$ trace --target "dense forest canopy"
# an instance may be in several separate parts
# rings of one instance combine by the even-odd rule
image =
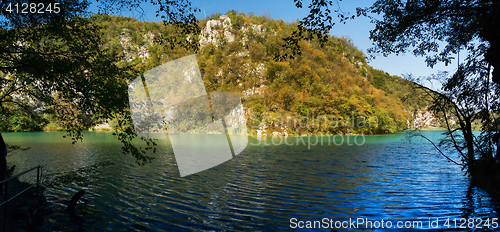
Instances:
[[[412,93],[410,83],[403,79],[372,68],[367,63],[364,54],[356,48],[348,39],[331,37],[322,44],[318,38],[301,39],[298,43],[301,55],[295,55],[295,58],[280,61],[273,58],[277,56],[294,52],[285,46],[286,40],[299,25],[295,23],[290,24],[265,17],[231,11],[226,13],[227,17],[220,14],[198,21],[201,32],[199,38],[192,39],[200,42],[200,48],[196,54],[207,92],[218,91],[230,91],[238,93],[241,97],[249,118],[248,125],[252,134],[261,129],[268,132],[288,130],[292,134],[316,133],[333,134],[360,133],[364,134],[389,133],[408,128],[408,123],[418,110],[425,110],[425,103],[416,93]],[[154,22],[145,22],[126,17],[98,14],[86,19],[94,23],[103,40],[100,50],[103,55],[114,61],[113,65],[124,70],[130,77],[124,81],[164,63],[193,53],[184,47],[169,47],[164,35],[172,36],[179,33],[175,26]],[[2,130],[17,131],[55,129],[65,120],[53,113],[38,111],[30,116],[22,111],[12,110],[9,119],[2,122]],[[87,126],[89,128],[110,118],[109,115],[91,114]],[[299,126],[297,122],[289,119],[299,120],[304,117],[321,120],[313,126]],[[108,121],[113,127],[118,128],[117,119]],[[117,92],[121,95],[127,93]]]

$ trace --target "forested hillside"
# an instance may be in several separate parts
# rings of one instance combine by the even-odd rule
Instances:
[[[187,38],[200,40],[200,49],[196,55],[207,92],[218,91],[231,91],[240,95],[248,118],[248,126],[251,134],[314,133],[335,134],[339,133],[368,134],[390,133],[405,129],[411,124],[412,118],[419,110],[425,110],[425,101],[411,87],[409,82],[397,76],[392,76],[382,71],[374,69],[367,64],[365,55],[354,46],[348,39],[331,37],[322,47],[317,39],[299,41],[301,54],[292,59],[280,60],[274,58],[286,54],[292,55],[290,50],[282,46],[287,42],[283,39],[291,34],[297,24],[288,24],[282,21],[231,11],[223,15],[215,15],[199,22],[202,32],[199,38]],[[160,23],[138,21],[132,18],[103,15],[91,16],[101,27],[107,43],[102,46],[108,53],[111,58],[137,75],[166,62],[192,54],[189,50],[177,47],[171,48],[163,35],[175,35],[177,31]],[[57,129],[58,122],[49,114],[37,113],[30,115],[19,113],[14,109],[12,115],[0,125],[2,130],[16,131],[39,130],[43,128],[50,130]],[[95,126],[107,120],[95,115],[91,119]],[[108,122],[113,128],[113,121]]]

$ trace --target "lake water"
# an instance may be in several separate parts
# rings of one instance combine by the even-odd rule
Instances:
[[[455,229],[454,221],[460,226],[460,218],[498,218],[499,204],[482,191],[470,186],[460,167],[447,161],[427,142],[417,139],[410,142],[404,141],[405,133],[376,136],[365,136],[364,144],[360,137],[356,138],[359,145],[348,145],[347,140],[343,143],[308,146],[290,136],[287,145],[267,136],[263,142],[249,136],[249,145],[240,155],[214,168],[185,177],[180,177],[172,149],[166,141],[162,141],[152,163],[138,166],[132,157],[121,153],[121,145],[110,132],[84,132],[84,143],[73,144],[59,132],[38,132],[34,133],[2,133],[7,143],[32,148],[28,150],[9,153],[8,162],[16,165],[16,173],[37,165],[43,165],[44,182],[48,183],[57,176],[72,176],[72,178],[60,178],[46,190],[46,196],[53,212],[46,216],[42,231],[190,231],[194,230],[263,231],[294,229],[317,221],[332,220],[328,223],[356,220],[370,220],[372,225],[360,221],[359,228],[378,231],[376,221],[390,222],[395,227],[398,222],[421,222],[424,231],[438,219],[439,229]],[[74,193],[82,189],[87,191],[74,211],[83,219],[79,221],[69,216],[65,208]],[[440,132],[428,131],[424,134],[436,141],[440,136]],[[34,175],[24,177],[25,181],[34,181]],[[193,146],[199,145],[201,141],[192,141]],[[448,218],[450,222],[448,228],[444,223]]]

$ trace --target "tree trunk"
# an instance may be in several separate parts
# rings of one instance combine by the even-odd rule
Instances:
[[[474,146],[473,141],[472,130],[471,119],[468,117],[466,117],[465,120],[466,127],[464,133],[464,139],[466,140],[467,150],[467,160],[468,158],[466,165],[468,169],[469,174],[471,175],[475,172],[475,168],[474,163],[475,165]]]

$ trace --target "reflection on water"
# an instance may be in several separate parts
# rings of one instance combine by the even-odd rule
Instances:
[[[431,145],[414,138],[411,143],[403,142],[404,134],[377,136],[367,136],[364,145],[318,145],[309,147],[305,145],[250,145],[238,156],[214,168],[183,178],[179,177],[179,173],[171,147],[167,144],[160,144],[162,152],[152,155],[157,158],[150,164],[137,166],[132,157],[121,153],[120,145],[110,133],[85,133],[84,143],[71,144],[70,139],[61,139],[62,133],[2,133],[8,143],[32,147],[29,151],[15,153],[8,157],[8,161],[17,165],[17,172],[38,164],[45,165],[44,174],[47,180],[78,169],[110,162],[115,164],[86,171],[70,182],[56,181],[46,192],[48,200],[53,206],[53,213],[47,216],[41,231],[73,231],[77,230],[102,231],[161,231],[226,230],[233,231],[290,229],[290,218],[301,220],[321,220],[325,218],[342,221],[362,217],[370,220],[413,221],[421,221],[425,229],[430,219],[443,222],[447,219],[476,217],[487,218],[498,217],[497,206],[483,191],[470,186],[460,167],[448,162],[434,150]],[[64,210],[72,195],[82,188],[87,192],[75,211],[85,219],[81,222],[75,222]],[[437,139],[440,132],[425,132],[430,138]],[[255,142],[256,138],[250,138],[249,143]]]

